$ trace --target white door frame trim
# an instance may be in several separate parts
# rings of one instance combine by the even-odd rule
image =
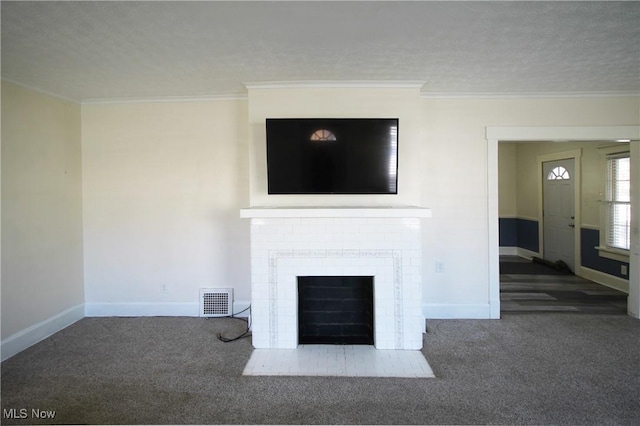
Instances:
[[[541,257],[544,258],[544,217],[543,213],[544,201],[544,193],[543,188],[544,186],[543,163],[551,161],[570,159],[574,160],[574,197],[574,222],[576,226],[574,234],[574,262],[573,269],[576,275],[581,275],[581,254],[580,250],[581,244],[580,228],[581,220],[581,163],[582,149],[572,150],[547,154],[542,154],[537,156],[538,178],[538,211],[539,225],[538,229],[539,239],[539,252]]]
[[[487,198],[488,241],[489,301],[491,318],[500,318],[499,277],[499,241],[498,210],[498,142],[600,141],[613,141],[627,139],[631,140],[630,144],[632,163],[632,181],[640,181],[640,126],[600,126],[568,127],[501,127],[487,126],[486,130],[487,150]],[[634,214],[640,211],[640,185],[632,187],[631,199],[632,203],[632,229],[630,258],[628,310],[629,315],[640,319],[640,214]]]

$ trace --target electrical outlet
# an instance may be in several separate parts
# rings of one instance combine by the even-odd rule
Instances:
[[[627,276],[628,272],[627,267],[626,265],[621,265],[621,275],[626,276]]]
[[[445,266],[444,262],[440,261],[436,261],[435,268],[435,272],[438,273],[444,273],[445,269]]]
[[[164,284],[162,286],[161,292],[163,293],[167,293],[167,286],[168,285]]]

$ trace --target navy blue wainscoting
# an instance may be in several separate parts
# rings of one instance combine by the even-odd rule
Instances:
[[[516,218],[499,218],[499,247],[517,247],[517,235]]]
[[[621,274],[621,265],[626,265],[628,270],[629,263],[606,258],[599,255],[599,251],[595,247],[600,246],[600,241],[599,230],[595,229],[581,228],[581,246],[582,266],[624,279],[628,279],[628,276]]]
[[[539,225],[538,221],[523,219],[517,219],[518,247],[534,252],[540,253],[539,242]]]
[[[534,252],[539,252],[539,248],[538,221],[518,218],[499,218],[499,242],[501,247],[519,247]]]

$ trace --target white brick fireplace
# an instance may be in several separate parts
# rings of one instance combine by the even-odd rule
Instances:
[[[424,325],[421,308],[422,293],[421,278],[421,219],[432,215],[429,209],[415,207],[397,208],[291,208],[255,208],[241,209],[241,217],[251,219],[251,290],[253,347],[258,348],[296,348],[298,344],[297,301],[297,276],[374,276],[374,344],[377,349],[421,350]]]

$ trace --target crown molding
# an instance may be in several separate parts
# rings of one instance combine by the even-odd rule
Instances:
[[[325,81],[282,81],[260,82],[245,82],[244,84],[249,90],[256,89],[296,89],[319,88],[387,88],[398,89],[403,88],[420,89],[427,83],[424,81],[398,81],[392,80],[388,81],[382,80],[327,80]]]
[[[633,97],[640,98],[640,91],[547,92],[434,92],[420,91],[419,97],[423,99],[525,99],[548,98],[596,98],[619,97]],[[248,90],[272,89],[353,88],[388,89],[423,89],[429,83],[425,81],[367,80],[329,80],[325,81],[286,81],[252,82],[243,83]],[[230,94],[191,96],[126,97],[122,98],[101,98],[78,100],[67,97],[4,77],[0,80],[53,98],[72,103],[84,105],[111,104],[144,103],[175,102],[239,101],[248,100],[248,94]]]
[[[86,99],[81,102],[82,105],[124,104],[146,103],[193,102],[227,101],[247,100],[249,98],[244,94],[227,94],[225,95],[186,96],[178,96],[129,98],[108,98]]]
[[[421,92],[420,97],[424,99],[516,99],[539,98],[594,98],[617,97],[640,97],[640,92],[624,91],[594,91],[592,92]]]
[[[200,102],[213,101],[248,100],[247,94],[229,94],[213,95],[191,96],[164,96],[152,97],[102,98],[78,100],[70,98],[13,80],[3,77],[1,81],[54,98],[71,103],[82,105],[105,104],[147,103],[172,102]]]
[[[71,98],[65,97],[55,93],[47,91],[35,86],[31,86],[8,78],[2,77],[1,80],[4,83],[9,83],[16,86],[50,97],[63,101],[76,104],[80,104],[80,101]]]

